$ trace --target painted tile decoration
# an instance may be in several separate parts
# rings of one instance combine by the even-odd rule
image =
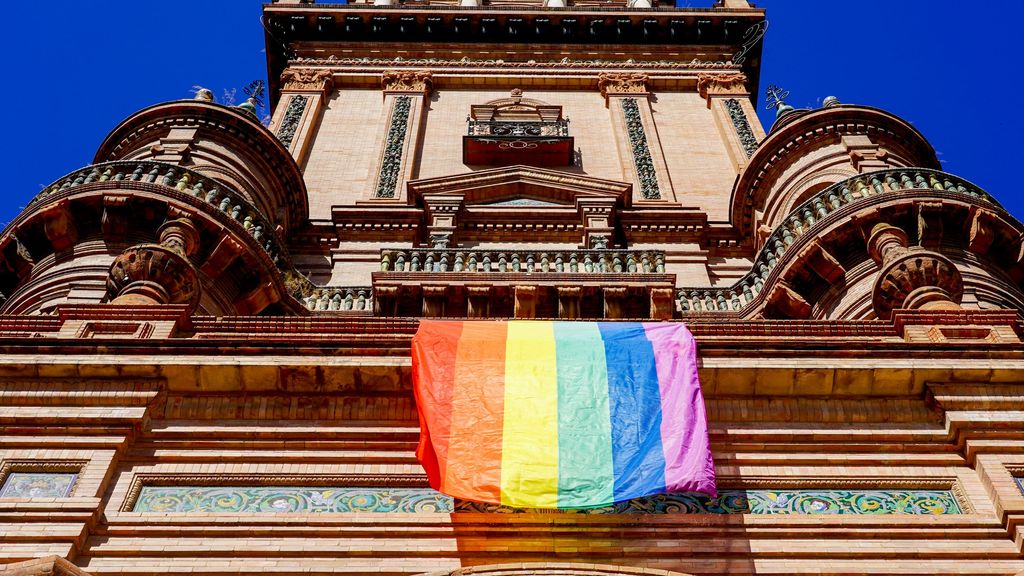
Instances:
[[[426,513],[476,512],[497,513],[519,513],[527,510],[458,500],[426,488],[320,487],[189,487],[145,486],[133,506],[133,512],[284,513],[288,512],[317,513],[329,512]],[[924,515],[963,514],[962,510],[951,490],[734,490],[721,490],[717,500],[698,493],[679,493],[650,496],[599,508],[571,510],[542,510],[546,513],[597,514],[897,514]]]
[[[144,486],[133,508],[133,512],[213,512],[275,513],[370,512],[380,513],[453,512],[453,499],[427,488],[306,487],[187,487]]]
[[[1013,477],[1022,493],[1024,493],[1024,476],[1020,477]]]
[[[61,498],[70,496],[73,487],[77,478],[77,473],[11,472],[0,489],[0,498]]]
[[[902,514],[925,515],[959,514],[963,513],[951,490],[770,490],[754,489],[746,490],[724,489],[715,500],[701,493],[680,493],[655,495],[597,508],[556,511],[547,511],[552,513],[599,514],[773,514]],[[455,512],[477,512],[513,513],[525,511],[502,506],[462,501],[455,506]]]

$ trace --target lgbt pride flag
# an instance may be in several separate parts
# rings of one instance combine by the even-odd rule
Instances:
[[[694,338],[681,323],[509,321],[422,321],[412,343],[413,377],[421,428],[417,455],[434,489],[458,498],[530,508],[568,508],[598,506],[661,492],[697,491],[715,495],[714,467],[709,447],[705,409],[698,379]]]

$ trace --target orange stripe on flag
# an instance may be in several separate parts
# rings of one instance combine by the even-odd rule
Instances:
[[[452,424],[448,454],[449,460],[445,481],[446,493],[468,499],[482,501],[497,501],[500,497],[501,470],[504,416],[504,398],[507,324],[488,322],[464,322],[455,359],[455,391],[451,406],[451,420]]]

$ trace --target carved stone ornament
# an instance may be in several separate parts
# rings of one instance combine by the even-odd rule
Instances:
[[[929,310],[946,309],[958,309],[963,296],[964,285],[961,273],[953,262],[941,254],[919,247],[909,247],[907,234],[903,230],[881,222],[873,228],[868,239],[868,249],[873,259],[883,266],[873,287],[872,304],[877,316],[887,320],[896,308]]]
[[[116,258],[110,270],[107,281],[107,290],[114,303],[151,305],[156,304],[188,304],[193,309],[198,303],[200,291],[197,273],[187,259],[177,252],[167,247],[155,244],[141,244],[127,249]]]
[[[642,73],[601,73],[598,78],[598,87],[602,96],[607,99],[610,95],[639,95],[648,94],[649,75]]]
[[[745,74],[732,72],[719,74],[702,73],[698,75],[697,86],[698,91],[703,98],[707,98],[712,94],[743,95],[748,93],[746,86],[747,78]]]
[[[382,88],[385,93],[421,93],[425,96],[429,96],[432,90],[432,73],[428,71],[410,71],[402,70],[400,71],[390,70],[384,72],[382,76]]]
[[[281,75],[282,89],[285,91],[304,91],[329,92],[333,86],[333,74],[330,70],[307,68],[297,68],[291,67],[284,70]]]

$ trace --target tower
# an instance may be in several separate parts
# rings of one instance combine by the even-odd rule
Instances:
[[[0,235],[0,561],[16,574],[108,575],[262,573],[501,574],[1013,574],[1024,570],[1017,524],[1024,515],[1021,397],[1024,227],[982,189],[942,169],[924,134],[886,110],[829,99],[818,109],[793,109],[776,87],[777,119],[765,128],[754,113],[766,12],[743,0],[719,0],[707,8],[679,8],[652,0],[405,0],[329,4],[283,0],[264,6],[271,120],[265,128],[246,105],[217,104],[209,90],[133,112],[101,142],[93,162],[47,186]],[[430,490],[413,455],[418,425],[410,381],[409,341],[421,318],[685,321],[697,338],[721,498],[685,493],[649,497],[579,513],[510,509],[456,500]]]

